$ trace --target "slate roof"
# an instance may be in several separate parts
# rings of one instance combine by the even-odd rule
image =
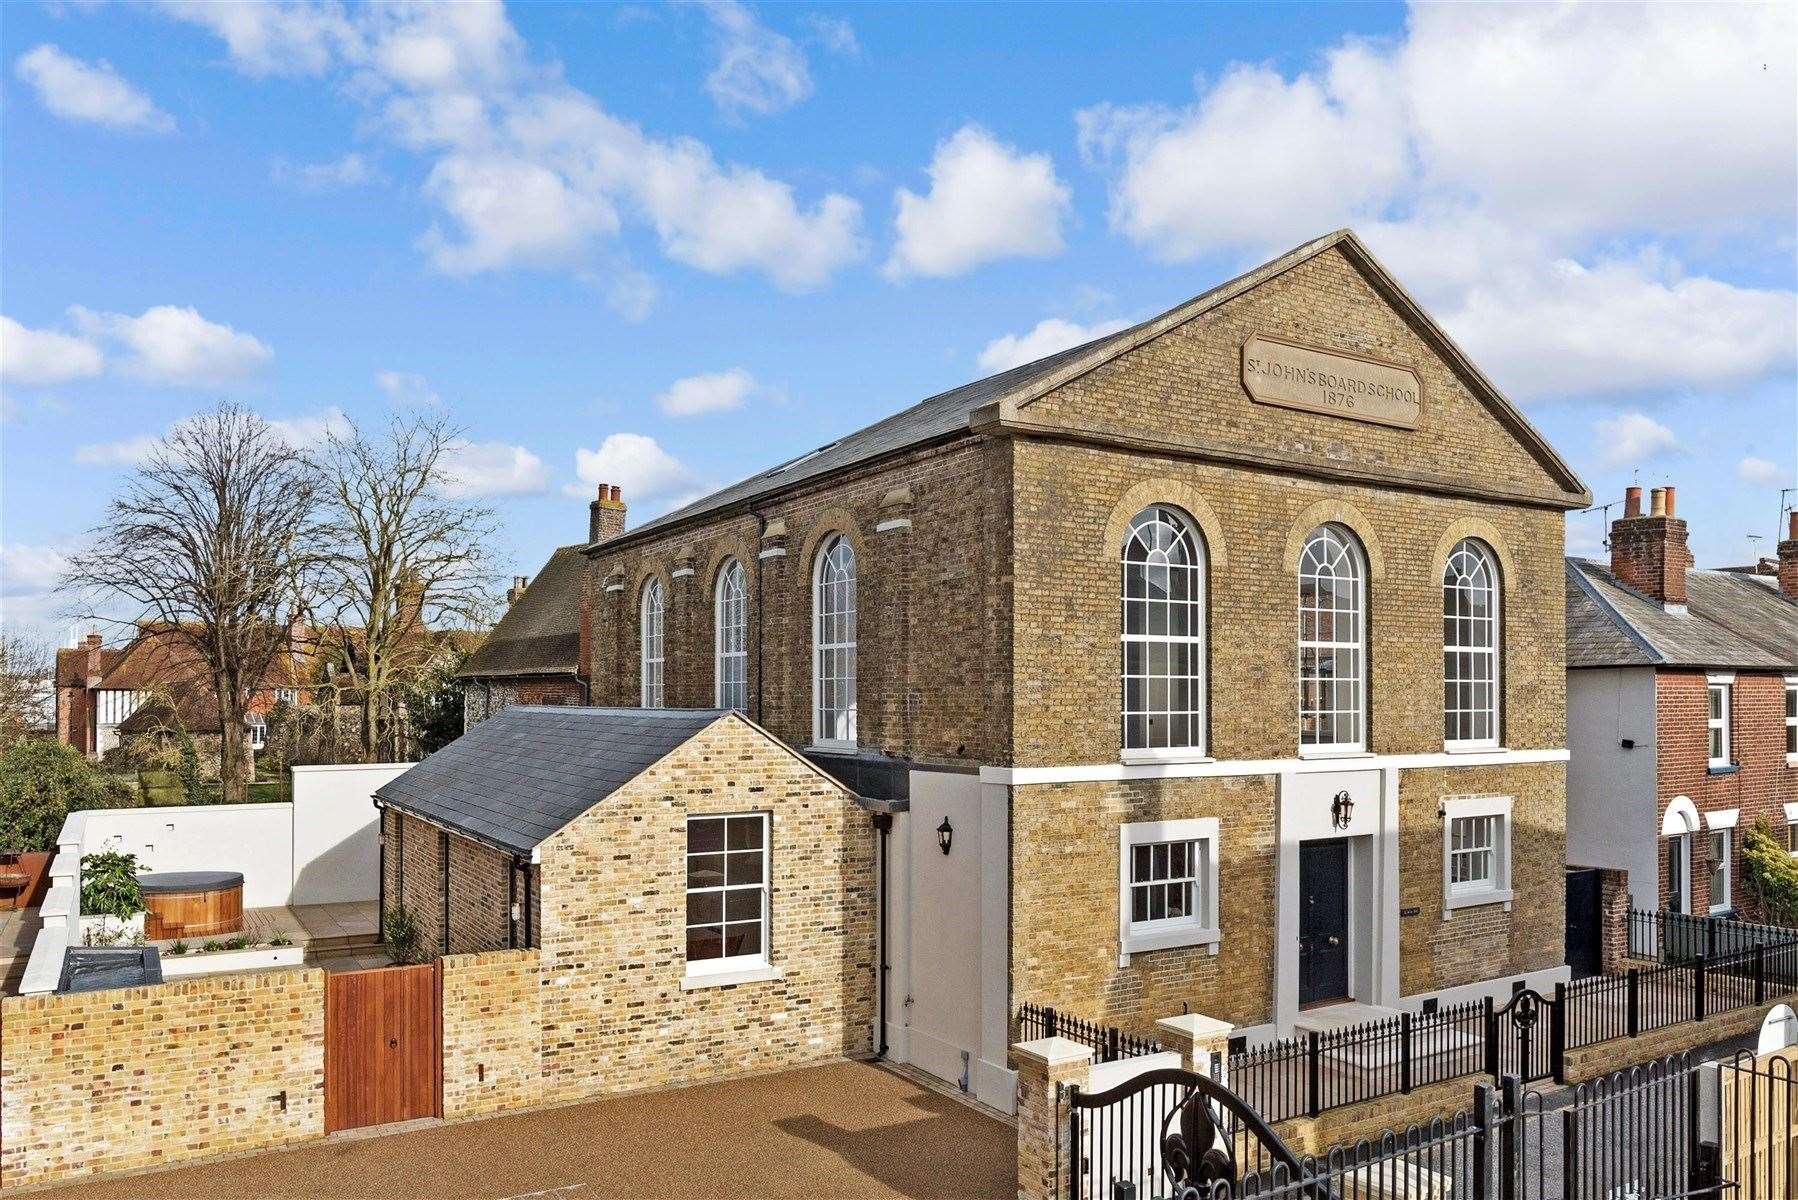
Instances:
[[[578,667],[580,585],[585,561],[582,555],[584,543],[558,548],[472,656],[464,664],[457,677],[466,678],[542,674],[575,674]]]
[[[516,706],[500,711],[375,792],[382,803],[509,852],[524,854],[727,713],[721,710]]]
[[[1733,576],[1729,572],[1688,570],[1688,610],[1670,613],[1656,600],[1618,582],[1603,563],[1569,557],[1567,561],[1567,664],[1570,669],[1593,667],[1656,666],[1758,670],[1798,669],[1798,605],[1748,577]]]
[[[1368,268],[1391,292],[1399,309],[1414,319],[1450,362],[1460,368],[1494,407],[1495,415],[1536,455],[1567,493],[1569,508],[1589,502],[1589,492],[1570,467],[1372,255],[1351,230],[1341,229],[1306,243],[1138,325],[933,396],[880,421],[629,530],[605,545],[615,546],[704,515],[780,492],[798,483],[966,431],[976,410],[995,402],[1024,403],[1336,246]]]
[[[55,675],[55,686],[85,688],[87,681],[87,665],[88,651],[86,647],[60,648],[56,652]],[[124,648],[102,648],[100,652],[100,673],[104,675],[116,666],[125,653]]]

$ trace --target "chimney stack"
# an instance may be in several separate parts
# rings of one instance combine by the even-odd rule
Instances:
[[[1787,536],[1777,544],[1779,589],[1788,597],[1798,600],[1798,508],[1787,514],[1788,520]]]
[[[102,677],[102,636],[97,631],[88,633],[81,644],[86,653],[85,658],[86,685],[89,689],[98,687]]]
[[[505,595],[508,609],[520,599],[528,587],[528,576],[514,576],[512,584]]]
[[[1633,486],[1626,490],[1624,515],[1611,525],[1611,572],[1619,582],[1645,594],[1666,605],[1683,605],[1687,603],[1686,572],[1695,562],[1687,546],[1687,523],[1675,516],[1676,491],[1672,486],[1652,488],[1648,515],[1641,515],[1641,489]]]
[[[600,543],[616,537],[624,532],[627,508],[621,497],[621,490],[618,485],[598,484],[596,499],[590,503],[589,544]]]

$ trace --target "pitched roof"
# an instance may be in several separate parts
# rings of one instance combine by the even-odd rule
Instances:
[[[558,548],[458,673],[461,678],[548,673],[574,674],[578,666],[580,589],[584,564],[583,543]]]
[[[701,731],[731,714],[718,710],[514,706],[482,722],[375,792],[381,802],[507,851],[524,854]]]
[[[56,651],[55,687],[85,687],[87,682],[87,665],[88,651],[86,647],[60,648]],[[103,676],[115,667],[124,653],[123,648],[102,648],[100,652],[100,674]]]
[[[1684,612],[1668,611],[1660,602],[1617,581],[1605,565],[1589,560],[1567,559],[1567,667],[1660,666],[1784,671],[1798,667],[1798,605],[1750,579],[1725,572],[1688,570],[1688,604]],[[1757,637],[1744,636],[1743,630],[1764,629]],[[1786,606],[1793,611],[1784,614],[1771,605]]]
[[[1351,230],[1342,229],[1302,245],[1138,325],[933,396],[891,416],[636,527],[605,544],[609,546],[665,530],[689,520],[780,492],[797,484],[967,431],[975,411],[991,405],[1019,405],[1030,401],[1330,249],[1341,248],[1377,278],[1398,307],[1491,406],[1498,418],[1538,459],[1566,492],[1572,508],[1590,502],[1588,490],[1569,465],[1397,282]]]

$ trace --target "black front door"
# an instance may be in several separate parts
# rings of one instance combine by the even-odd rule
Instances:
[[[1602,880],[1600,871],[1592,869],[1566,871],[1565,956],[1573,978],[1578,979],[1600,974],[1602,966]]]
[[[1345,839],[1302,842],[1300,849],[1300,888],[1301,892],[1299,998],[1301,1005],[1324,1001],[1350,998],[1348,930],[1349,912],[1349,845]]]

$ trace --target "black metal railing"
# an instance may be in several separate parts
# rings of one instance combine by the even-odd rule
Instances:
[[[1689,965],[1702,956],[1713,961],[1720,957],[1749,951],[1756,945],[1772,946],[1798,940],[1798,930],[1785,927],[1724,917],[1631,909],[1627,915],[1627,952],[1630,958],[1650,960],[1663,965]]]
[[[1116,1027],[1082,1019],[1050,1006],[1027,1003],[1020,1005],[1017,1014],[1018,1040],[1025,1041],[1057,1036],[1074,1041],[1091,1049],[1102,1063],[1161,1052],[1163,1048],[1158,1042],[1126,1033]]]

